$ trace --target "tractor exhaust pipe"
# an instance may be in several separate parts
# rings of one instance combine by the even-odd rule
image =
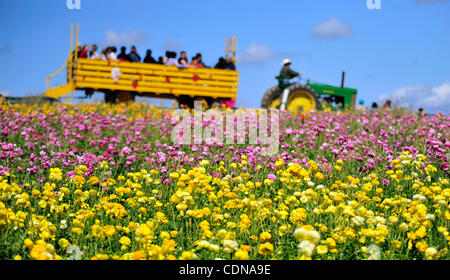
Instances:
[[[341,86],[341,88],[344,88],[345,72],[344,70],[342,73]]]

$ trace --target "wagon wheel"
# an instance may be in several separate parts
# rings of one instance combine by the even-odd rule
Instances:
[[[118,92],[116,96],[116,102],[122,103],[133,102],[135,101],[135,94],[134,94],[130,92]]]
[[[192,98],[188,96],[182,96],[177,99],[178,103],[179,103],[180,107],[182,106],[186,108],[194,109],[195,101],[202,101],[203,105],[202,104],[202,109],[205,110],[212,107],[214,101],[212,98],[204,97],[196,97]]]

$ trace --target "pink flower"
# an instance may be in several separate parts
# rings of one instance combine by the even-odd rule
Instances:
[[[268,179],[271,180],[275,180],[276,179],[276,175],[275,175],[271,173],[271,174],[268,175]]]
[[[130,148],[126,147],[124,147],[124,149],[123,147],[121,151],[124,155],[128,154],[131,154],[132,150]]]

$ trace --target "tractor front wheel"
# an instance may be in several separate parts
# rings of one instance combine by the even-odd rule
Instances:
[[[313,110],[319,110],[321,105],[319,100],[318,95],[309,85],[297,84],[293,84],[288,88],[289,92],[289,96],[287,102],[287,109],[289,112],[300,113],[307,112]]]
[[[287,111],[296,113],[307,112],[311,110],[316,110],[320,109],[320,102],[317,94],[309,85],[297,84],[293,84],[288,87],[289,95],[286,107]],[[263,97],[261,107],[264,108],[275,108],[279,109],[281,104],[282,93],[282,89],[278,86],[274,86],[266,92]]]

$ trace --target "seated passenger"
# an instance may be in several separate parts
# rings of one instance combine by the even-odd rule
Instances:
[[[152,52],[149,48],[146,53],[146,55],[144,59],[144,63],[157,63],[157,62],[152,56]]]
[[[108,60],[107,55],[107,49],[103,49],[101,52],[100,57],[99,59],[104,61]]]
[[[82,46],[78,45],[77,49],[75,50],[74,51],[74,56],[76,55],[77,58],[81,56],[80,55],[83,50]]]
[[[108,47],[107,50],[106,55],[107,53],[107,59],[110,61],[118,61],[116,52],[117,50],[117,48],[115,47]]]
[[[177,60],[176,59],[176,52],[169,52],[169,55],[167,60],[165,64],[165,65],[172,66],[170,65],[176,66],[182,68],[183,68],[183,65],[179,64]]]
[[[220,57],[218,62],[215,66],[214,68],[219,69],[225,69],[226,62],[224,58],[222,57]]]
[[[233,62],[231,57],[227,55],[225,59],[225,68],[223,69],[232,70],[236,70],[235,64]]]
[[[121,47],[121,51],[120,53],[117,57],[117,60],[122,61],[130,61],[130,59],[128,55],[126,53],[126,47],[124,46]]]
[[[178,63],[182,65],[184,65],[182,66],[186,68],[189,67],[193,67],[189,64],[187,56],[185,51],[181,51],[180,54],[180,58],[178,59]]]
[[[171,52],[170,51],[166,51],[165,53],[165,57],[163,59],[163,64],[167,64],[166,63],[169,57]]]
[[[141,60],[141,58],[135,46],[133,46],[131,47],[131,51],[128,55],[130,61],[133,62],[140,62]]]
[[[191,65],[197,68],[203,68],[205,67],[203,63],[201,63],[201,58],[197,56],[193,57],[192,60]]]
[[[158,62],[156,63],[163,65],[164,65],[164,60],[162,56],[158,57]]]
[[[88,58],[89,46],[90,45],[86,45],[82,48],[81,52],[80,52],[78,57],[81,58]]]
[[[97,50],[98,48],[96,44],[93,44],[90,52],[89,53],[89,57],[90,59],[94,59],[96,60],[100,59],[99,54],[98,56]]]
[[[198,63],[202,65],[202,67],[207,68],[209,68],[203,63],[202,59],[202,55],[201,53],[197,53],[196,56],[198,59]]]

